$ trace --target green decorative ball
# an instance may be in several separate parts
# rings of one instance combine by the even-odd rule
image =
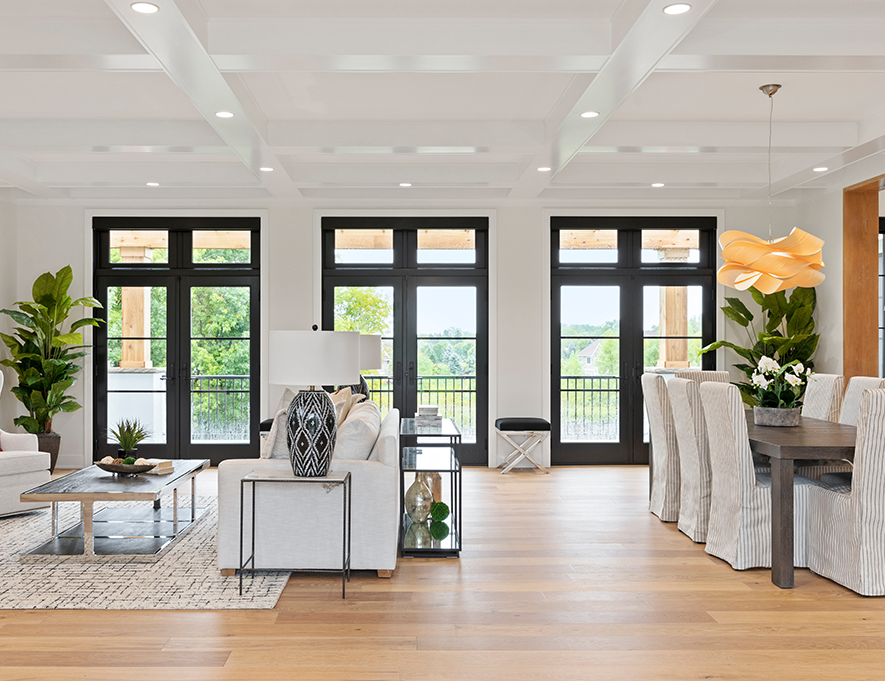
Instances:
[[[448,506],[442,502],[435,502],[432,506],[430,515],[434,521],[442,521],[449,517],[450,511]]]
[[[123,464],[127,465],[131,465],[135,463],[136,459],[133,457],[128,457],[124,459]]]
[[[440,541],[446,538],[449,534],[449,528],[444,522],[434,521],[430,525],[429,530],[433,539]]]

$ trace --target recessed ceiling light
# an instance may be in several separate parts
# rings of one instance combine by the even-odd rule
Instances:
[[[816,167],[812,170],[815,172],[824,172],[828,170],[828,168],[826,167]]]
[[[152,187],[159,186],[159,183],[155,182],[147,182],[146,185]]]
[[[215,115],[220,118],[231,118],[235,115],[233,113],[226,111],[218,111]]]
[[[666,185],[663,183],[653,183],[651,186],[655,188],[658,188],[663,187]]]
[[[581,115],[582,118],[594,118],[599,116],[599,112],[593,111],[586,111],[588,112],[583,112]]]
[[[540,172],[547,172],[551,171],[551,168],[549,167],[539,167],[536,169]]]
[[[683,14],[691,10],[691,5],[686,3],[678,3],[666,6],[663,10],[664,13],[670,15],[676,15]]]
[[[413,184],[406,182],[402,182],[404,183],[399,183],[399,186],[402,187],[411,187],[412,185]]]
[[[131,9],[137,12],[147,14],[151,14],[159,12],[159,7],[153,3],[143,2],[135,2],[130,5]]]
[[[271,167],[260,167],[260,171],[267,172],[272,172],[274,169]]]

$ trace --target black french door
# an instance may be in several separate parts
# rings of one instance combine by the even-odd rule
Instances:
[[[686,368],[713,369],[713,354],[698,356],[698,350],[715,339],[715,279],[710,263],[716,220],[698,223],[698,219],[559,218],[554,220],[553,240],[554,264],[551,280],[552,460],[553,465],[616,464],[644,464],[648,462],[648,435],[640,381],[643,372],[660,372],[667,380],[676,370]],[[677,250],[683,261],[660,262],[653,246],[671,256]],[[570,247],[581,253],[555,254]]]
[[[440,415],[454,419],[462,432],[461,460],[464,465],[486,465],[488,456],[488,291],[485,246],[485,219],[333,219],[329,225],[324,218],[323,328],[382,334],[384,365],[380,371],[364,373],[373,398],[385,412],[390,406],[400,409],[403,418],[413,417],[421,403],[437,405]],[[475,244],[469,258],[441,247],[457,241],[466,232],[475,232]],[[355,243],[354,251],[345,256],[356,263],[335,260],[336,231],[349,232],[343,241]],[[352,234],[368,233],[378,243],[389,238],[389,256],[367,247]],[[435,251],[424,264],[420,250],[424,234]],[[460,258],[461,262],[450,264],[444,258]],[[386,261],[371,265],[369,260]]]
[[[240,251],[252,250],[257,256],[257,231],[243,235],[222,229],[204,233],[196,241],[227,248],[195,249],[191,231],[144,229],[144,223],[137,223],[135,230],[96,230],[96,273],[94,279],[94,295],[104,306],[95,312],[107,321],[94,335],[94,457],[117,454],[117,445],[106,436],[123,419],[140,421],[148,430],[149,438],[138,445],[138,455],[149,458],[189,459],[208,458],[214,466],[224,459],[255,457],[258,452],[258,393],[256,389],[259,373],[259,274],[252,267],[241,264],[230,267],[214,261],[235,257],[253,259]],[[107,254],[119,243],[163,245],[163,256],[150,263],[151,246],[145,261],[143,245],[121,247],[139,250],[138,261],[112,262]],[[211,264],[190,266],[182,254],[194,251],[193,259],[212,259]],[[114,222],[113,227],[130,225]],[[159,220],[162,226],[175,226]]]

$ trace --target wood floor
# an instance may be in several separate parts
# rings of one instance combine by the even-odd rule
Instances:
[[[465,547],[461,559],[402,559],[392,580],[379,579],[371,573],[356,573],[343,602],[335,576],[294,575],[274,611],[126,612],[90,611],[0,611],[0,679],[168,680],[233,679],[353,681],[443,680],[674,680],[711,679],[748,680],[882,679],[885,675],[885,599],[863,598],[806,570],[797,570],[795,590],[779,590],[770,583],[770,570],[735,571],[647,512],[647,468],[555,468],[549,477],[526,471],[506,476],[484,469],[467,469],[464,474]]]

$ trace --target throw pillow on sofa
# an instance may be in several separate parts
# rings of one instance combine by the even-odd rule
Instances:
[[[332,393],[331,398],[336,409],[337,417],[337,426],[340,428],[349,415],[351,409],[358,403],[365,399],[365,396],[361,394],[354,394],[349,386]]]
[[[338,430],[336,444],[332,459],[363,460],[368,459],[380,431],[381,421],[380,409],[373,401],[365,401],[352,406],[347,418]]]

